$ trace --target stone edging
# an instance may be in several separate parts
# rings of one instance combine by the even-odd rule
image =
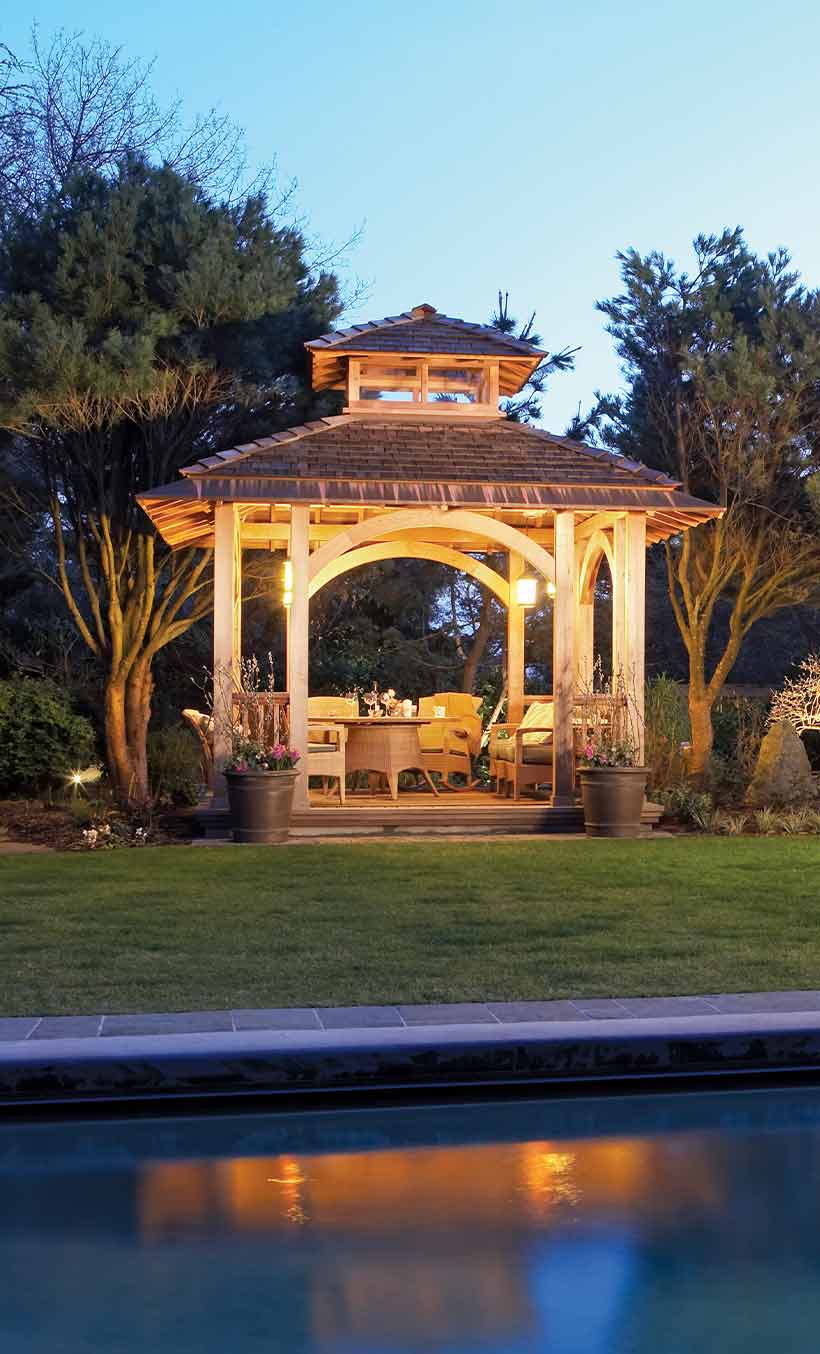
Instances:
[[[770,1002],[803,1000],[804,1009],[696,1013],[681,1015],[627,1015],[622,1009],[596,1014],[537,1020],[469,1019],[464,1008],[441,1008],[450,1020],[310,1028],[237,1028],[233,1017],[229,1027],[183,1033],[105,1033],[103,1019],[91,1037],[33,1035],[0,1042],[0,1104],[34,1105],[160,1097],[255,1094],[275,1097],[312,1092],[402,1091],[425,1088],[503,1084],[566,1086],[592,1080],[656,1079],[748,1073],[820,1072],[820,1011],[815,994],[763,994]],[[365,1011],[411,1011],[427,1008],[361,1008]],[[723,999],[693,998],[709,1004]]]

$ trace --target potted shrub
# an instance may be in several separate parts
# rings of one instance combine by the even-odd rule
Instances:
[[[648,772],[646,766],[636,765],[636,745],[627,738],[612,738],[600,735],[586,743],[582,751],[579,772],[586,834],[595,837],[636,837],[640,834],[641,818]]]
[[[236,739],[232,755],[225,769],[233,837],[236,842],[263,844],[282,842],[288,837],[299,752],[282,744],[269,748],[255,740]]]

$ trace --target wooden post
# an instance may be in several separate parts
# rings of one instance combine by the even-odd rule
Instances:
[[[213,670],[214,692],[214,767],[218,775],[231,754],[233,690],[239,686],[241,655],[241,524],[235,503],[219,504],[214,509],[214,577]],[[226,794],[221,774],[216,784],[218,798]]]
[[[524,559],[513,552],[509,552],[508,578],[510,587],[510,597],[507,616],[507,720],[511,723],[518,723],[523,719],[524,709],[525,609],[516,600],[516,582],[524,573]]]
[[[574,804],[575,765],[573,720],[575,700],[575,674],[573,628],[576,590],[575,575],[574,513],[560,510],[554,516],[555,595],[553,613],[553,806]]]
[[[592,591],[592,600],[585,600],[581,592],[581,569],[585,551],[585,541],[576,544],[575,591],[576,598],[574,631],[575,637],[576,684],[579,692],[592,691],[594,676],[594,584]]]
[[[613,526],[613,545],[614,567],[612,571],[612,670],[613,686],[617,685],[619,680],[626,680],[628,662],[626,632],[626,589],[627,567],[627,518],[624,516],[616,519]]]
[[[627,550],[625,587],[626,635],[626,671],[627,693],[630,704],[630,713],[635,725],[634,733],[638,743],[639,761],[642,765],[644,753],[645,642],[645,586],[646,514],[630,513],[626,519]]]
[[[293,504],[291,508],[290,553],[293,576],[292,601],[290,608],[288,631],[288,672],[290,707],[290,743],[301,755],[301,773],[297,778],[294,797],[294,808],[308,808],[308,691],[309,669],[309,543],[310,509],[307,505]]]

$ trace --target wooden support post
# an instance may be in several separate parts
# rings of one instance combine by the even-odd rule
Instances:
[[[625,680],[628,663],[626,648],[626,588],[627,566],[627,517],[616,518],[613,528],[613,545],[614,567],[612,571],[612,673],[613,685],[617,685],[619,680]]]
[[[575,570],[576,580],[575,584],[576,596],[574,631],[575,643],[576,687],[579,692],[591,691],[593,687],[595,658],[594,651],[594,584],[591,593],[591,600],[585,600],[581,590],[581,571],[585,550],[585,542],[576,543],[575,554],[576,566]]]
[[[294,808],[308,808],[308,691],[309,669],[309,544],[310,510],[308,505],[294,504],[291,509],[290,555],[293,575],[292,600],[290,608],[288,631],[288,672],[290,707],[290,743],[301,755],[301,773],[297,778],[294,797]]]
[[[523,557],[509,551],[508,577],[510,588],[510,597],[507,616],[507,720],[511,723],[518,723],[522,720],[524,712],[525,617],[525,608],[516,601],[516,582],[523,575],[525,568]]]
[[[635,725],[634,733],[638,743],[639,763],[643,763],[644,751],[645,644],[645,586],[646,518],[644,514],[630,513],[626,520],[627,551],[625,584],[626,620],[627,691],[632,719]]]
[[[576,592],[575,575],[574,513],[560,510],[554,516],[555,597],[553,612],[553,791],[552,802],[556,807],[574,804],[575,759],[573,722],[575,699],[575,673],[573,628]]]
[[[214,597],[213,654],[214,708],[214,764],[217,774],[223,770],[231,752],[233,719],[232,712],[233,692],[239,685],[241,657],[241,526],[236,506],[230,503],[216,505],[214,517]],[[226,791],[220,774],[216,784],[217,797],[224,798]]]

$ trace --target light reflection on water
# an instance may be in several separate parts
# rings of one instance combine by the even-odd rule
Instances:
[[[629,1121],[646,1123],[646,1132],[600,1134],[608,1112],[577,1111],[578,1136],[566,1136],[567,1118],[542,1105],[403,1112],[225,1121],[233,1151],[218,1150],[210,1121],[157,1121],[156,1125],[65,1125],[46,1134],[0,1131],[0,1348],[3,1354],[216,1354],[599,1354],[816,1351],[820,1300],[820,1095],[773,1091],[769,1096],[731,1097],[741,1110],[736,1128],[727,1127],[726,1100],[704,1096],[699,1121],[691,1120],[693,1097],[679,1098],[691,1121],[676,1131],[669,1098],[632,1102]],[[564,1133],[541,1137],[552,1117]],[[653,1106],[663,1105],[661,1132]]]

